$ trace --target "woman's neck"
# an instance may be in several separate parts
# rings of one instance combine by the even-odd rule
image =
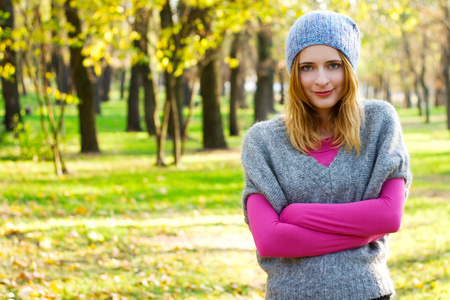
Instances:
[[[322,140],[330,137],[333,135],[330,132],[325,130],[326,129],[321,129],[319,133],[319,138]]]
[[[318,110],[320,120],[320,124],[319,135],[320,139],[324,139],[329,137],[332,136],[330,128],[328,121],[329,119],[330,110],[328,109],[321,109],[323,110]]]

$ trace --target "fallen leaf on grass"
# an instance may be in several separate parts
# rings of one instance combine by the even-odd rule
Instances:
[[[7,220],[0,228],[0,236],[8,236],[17,234],[21,233],[20,229],[15,226],[12,222],[8,221]]]
[[[80,215],[86,215],[88,211],[87,211],[86,207],[82,206],[78,207],[75,210],[76,213]]]
[[[98,234],[98,233],[94,231],[90,231],[88,234],[88,240],[91,242],[103,242],[105,239],[103,235],[102,234]]]
[[[14,257],[12,257],[11,260],[12,260],[12,264],[22,268],[25,268],[28,264],[25,262]]]
[[[416,278],[413,279],[413,284],[415,288],[419,288],[419,289],[423,287],[424,285],[424,283],[420,280]]]
[[[52,247],[52,240],[48,237],[43,237],[39,238],[39,247],[46,249],[51,249]]]
[[[16,280],[21,280],[27,282],[32,280],[33,278],[32,274],[28,272],[23,272],[21,273],[16,276]]]
[[[0,280],[0,284],[1,284],[5,285],[9,287],[14,287],[18,285],[13,281],[15,280],[11,281],[9,279],[5,278],[4,279]]]

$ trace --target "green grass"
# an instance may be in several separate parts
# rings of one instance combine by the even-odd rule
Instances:
[[[27,119],[29,137],[22,140],[28,151],[21,150],[13,136],[3,135],[0,153],[0,299],[15,295],[21,299],[263,299],[265,276],[257,264],[251,235],[243,221],[240,196],[243,185],[243,176],[239,158],[241,137],[226,137],[230,150],[201,151],[200,117],[197,111],[181,167],[155,168],[155,141],[145,133],[125,133],[125,102],[113,101],[102,105],[102,115],[97,118],[101,155],[80,155],[75,107],[68,111],[63,150],[70,175],[59,178],[53,174],[52,163],[44,159],[47,155],[40,141],[37,111]],[[432,109],[431,124],[424,124],[414,110],[400,110],[406,142],[411,155],[414,182],[405,212],[402,229],[391,237],[391,254],[389,262],[399,299],[446,299],[450,290],[449,275],[450,238],[448,234],[450,209],[450,142],[443,109]],[[251,111],[241,111],[243,133],[251,122]],[[167,141],[167,162],[171,163],[171,142]],[[33,101],[25,99],[26,104],[32,105]]]

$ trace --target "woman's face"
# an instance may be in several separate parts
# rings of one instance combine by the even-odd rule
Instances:
[[[300,81],[303,91],[310,102],[317,110],[322,119],[327,117],[332,107],[338,103],[342,96],[345,85],[345,78],[343,62],[340,57],[339,53],[335,48],[324,45],[313,45],[302,50],[299,55],[299,66]]]

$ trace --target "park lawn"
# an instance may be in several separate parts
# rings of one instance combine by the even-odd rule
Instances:
[[[17,159],[20,150],[11,137],[4,138],[0,166],[0,298],[23,299],[263,299],[265,275],[257,265],[251,235],[243,221],[240,196],[243,185],[243,176],[239,158],[241,137],[227,137],[230,150],[202,151],[199,118],[195,118],[182,167],[155,168],[155,142],[144,133],[125,133],[124,102],[114,101],[102,105],[102,115],[98,118],[101,155],[78,155],[78,141],[75,109],[69,110],[66,128],[64,151],[70,174],[61,178],[55,176],[50,162],[36,159],[46,152],[38,145],[39,135],[21,141],[30,151],[21,153],[38,161]],[[431,118],[432,124],[424,124],[414,110],[400,110],[406,142],[411,155],[414,182],[405,211],[402,229],[391,237],[391,254],[389,262],[399,299],[444,299],[449,297],[449,272],[450,238],[448,234],[450,209],[450,139],[445,127],[445,113],[443,109],[434,109]],[[29,116],[30,132],[39,131],[36,116]],[[242,111],[242,129],[249,126],[249,112]],[[167,162],[171,161],[168,141]]]

